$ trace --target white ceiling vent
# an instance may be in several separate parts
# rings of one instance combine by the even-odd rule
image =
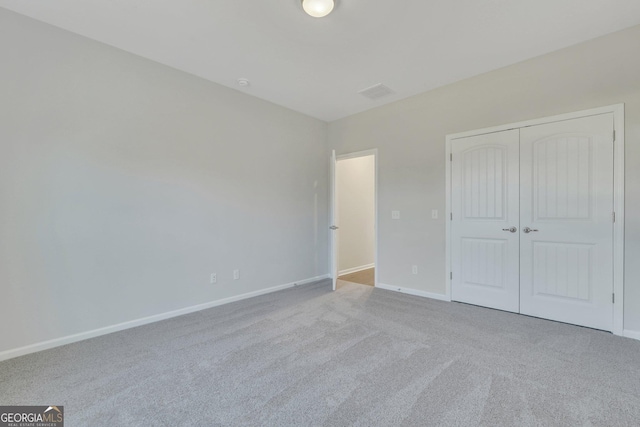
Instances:
[[[391,89],[381,83],[377,84],[359,91],[358,93],[370,99],[375,100],[394,93]]]

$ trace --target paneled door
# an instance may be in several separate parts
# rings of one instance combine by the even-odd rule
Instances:
[[[613,329],[613,299],[614,121],[612,112],[511,130],[455,139],[451,143],[451,205],[452,209],[451,236],[452,300],[610,331]]]
[[[613,326],[613,128],[613,113],[594,116],[522,128],[520,132],[520,224],[522,232],[520,238],[520,313],[610,331]]]
[[[519,241],[520,235],[518,227],[519,211],[519,129],[453,140],[452,148],[452,300],[514,312],[519,312]]]

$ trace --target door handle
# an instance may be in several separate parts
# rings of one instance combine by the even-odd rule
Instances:
[[[329,227],[331,230],[336,230],[340,228],[334,225],[333,225]]]
[[[516,227],[512,227],[508,228],[501,229],[504,231],[508,231],[512,233],[514,233],[518,230],[517,229]]]
[[[525,227],[523,230],[524,233],[536,232],[540,231],[537,229],[532,229],[528,227]]]

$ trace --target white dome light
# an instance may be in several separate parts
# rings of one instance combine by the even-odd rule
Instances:
[[[302,6],[306,13],[313,17],[321,18],[327,15],[333,10],[334,6],[334,0],[302,0]]]

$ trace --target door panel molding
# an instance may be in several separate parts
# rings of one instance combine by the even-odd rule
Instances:
[[[520,247],[521,288],[520,313],[609,331],[613,330],[613,251],[612,247],[613,229],[613,114],[607,113],[585,117],[521,128],[520,138],[521,156],[520,160],[521,182],[520,217],[521,226],[540,230],[523,234]],[[536,218],[542,212],[542,219]]]
[[[616,104],[608,106],[519,122],[453,134],[446,135],[446,208],[447,216],[452,215],[452,142],[459,139],[474,136],[485,135],[503,131],[593,116],[612,113],[614,134],[613,141],[613,209],[611,213],[613,228],[613,290],[615,301],[613,305],[612,333],[623,336],[624,330],[624,146],[625,140],[624,117],[624,104]],[[446,224],[446,300],[452,300],[452,221],[448,220]],[[575,189],[567,188],[565,194],[567,198],[575,197],[578,193]],[[572,212],[561,212],[568,218]],[[585,212],[575,213],[578,217],[583,216]],[[569,165],[572,169],[575,165]],[[613,221],[615,211],[615,223]],[[544,222],[544,218],[538,220]]]
[[[453,300],[518,313],[519,309],[519,221],[519,130],[509,130],[501,132],[458,139],[453,143],[452,152],[455,159],[452,170],[452,185],[459,189],[452,201],[453,215],[450,222],[455,224],[451,238],[453,285],[451,296]],[[517,231],[511,232],[512,226]]]

